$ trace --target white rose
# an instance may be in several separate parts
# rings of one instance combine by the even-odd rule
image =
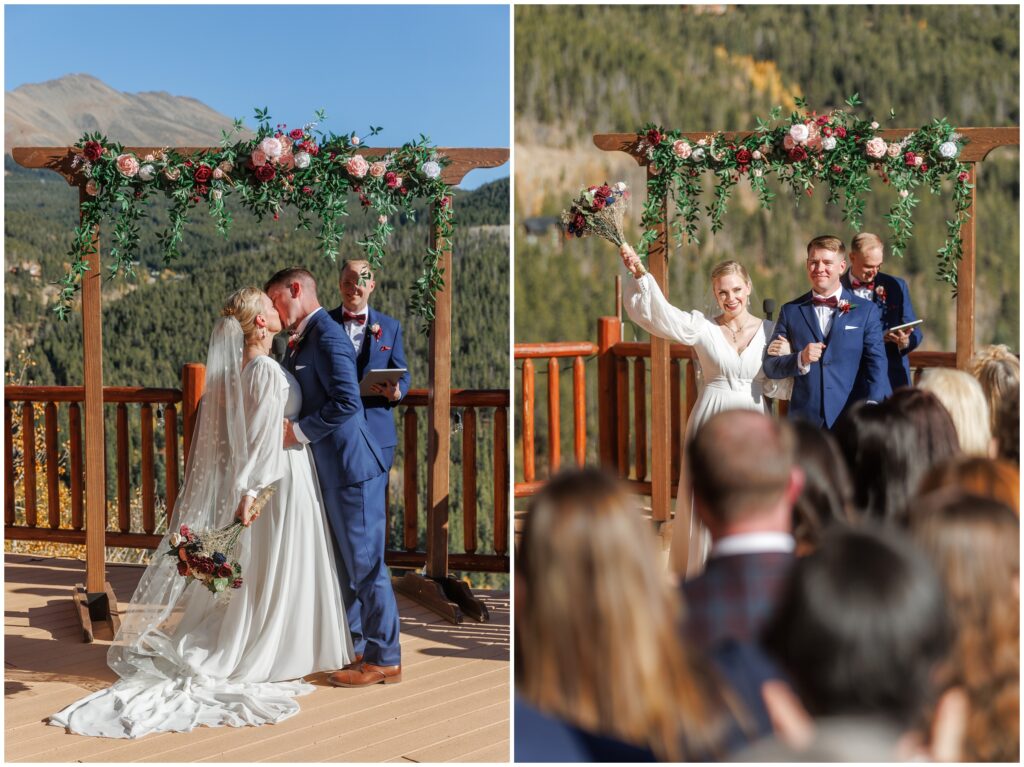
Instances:
[[[822,146],[824,150],[830,151],[836,148],[837,142],[836,138],[832,136],[827,136],[822,139]]]
[[[266,137],[260,144],[260,148],[268,158],[277,158],[282,154],[283,148],[280,140],[274,137]]]
[[[216,200],[220,200],[222,197],[222,191],[219,189],[213,189],[210,194],[212,199]]]
[[[921,166],[923,163],[923,157],[919,155],[916,155],[914,159],[914,165],[917,166]]]
[[[791,126],[789,134],[794,141],[798,144],[806,142],[809,137],[809,130],[806,124],[802,123],[798,123]]]
[[[908,197],[910,193],[906,190],[900,190],[899,194],[900,198],[904,199]]]
[[[138,176],[139,179],[146,182],[150,181],[156,176],[156,170],[154,166],[150,164],[145,164],[139,169]]]
[[[378,218],[378,222],[381,226],[387,222],[387,217],[384,215],[380,215]]]
[[[300,152],[294,155],[295,164],[297,168],[302,169],[308,168],[312,157],[306,152]]]
[[[700,147],[706,146],[707,142],[706,139],[701,138],[703,139],[698,140],[698,146],[702,146]]]
[[[432,161],[428,161],[421,166],[421,170],[428,179],[435,179],[441,174],[441,166],[436,162]]]
[[[762,177],[763,173],[762,169],[756,167],[753,171],[753,175],[758,178]]]
[[[172,533],[169,539],[170,545],[174,547],[178,547],[183,541],[182,536],[177,533]]]
[[[704,149],[698,146],[693,152],[691,156],[694,160],[699,162],[704,159],[705,153]]]
[[[760,151],[759,150],[755,150],[752,154],[752,158],[755,160],[760,160],[762,159],[762,155]]]
[[[955,157],[958,152],[958,148],[954,141],[945,141],[939,147],[939,154],[944,158],[949,159]]]
[[[617,192],[621,192],[625,191],[627,187],[625,183],[620,181],[615,184],[613,188]]]
[[[360,145],[361,141],[361,139],[356,135],[352,135],[351,140],[352,145],[356,146]]]
[[[877,130],[879,127],[879,123],[874,121],[870,124],[870,128],[873,130]]]

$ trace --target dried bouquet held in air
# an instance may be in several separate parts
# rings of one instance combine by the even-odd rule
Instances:
[[[568,234],[580,237],[594,234],[620,247],[625,242],[624,231],[624,223],[629,204],[630,192],[626,184],[621,181],[613,185],[591,186],[581,192],[574,198],[570,207],[561,214],[561,220]]]

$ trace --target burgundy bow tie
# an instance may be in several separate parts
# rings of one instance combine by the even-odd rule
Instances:
[[[351,321],[355,322],[359,324],[365,324],[367,317],[365,313],[359,314],[353,314],[347,311],[348,310],[343,310],[343,321],[347,322]]]
[[[862,282],[856,279],[852,279],[851,282],[852,286],[855,288],[865,289],[870,291],[874,289],[874,281],[866,282]]]
[[[821,298],[817,296],[813,296],[813,306],[827,306],[834,309],[838,307],[838,299],[834,296],[826,298]]]

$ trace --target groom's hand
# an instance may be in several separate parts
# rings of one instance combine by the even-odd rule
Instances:
[[[811,364],[820,360],[826,347],[826,343],[812,342],[805,347],[801,353],[800,360],[803,366],[807,367]]]
[[[287,418],[283,420],[283,446],[285,450],[299,445],[300,443],[295,436],[292,422]]]

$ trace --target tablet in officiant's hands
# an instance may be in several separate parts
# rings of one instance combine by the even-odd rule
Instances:
[[[911,329],[921,324],[925,321],[922,319],[917,319],[917,320],[888,328],[885,332],[887,333],[897,331],[901,331]]]
[[[403,375],[407,373],[407,369],[403,368],[391,368],[387,369],[373,369],[366,372],[360,383],[360,395],[365,397],[382,396],[378,393],[373,391],[372,387],[377,384],[397,384]]]

